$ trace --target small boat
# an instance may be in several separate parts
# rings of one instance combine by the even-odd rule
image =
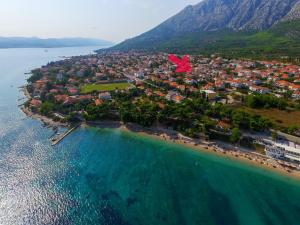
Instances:
[[[58,139],[55,137],[50,140],[53,142],[54,142]]]

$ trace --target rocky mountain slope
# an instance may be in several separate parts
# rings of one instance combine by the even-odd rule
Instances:
[[[237,47],[248,47],[246,38],[257,38],[275,35],[277,37],[281,35],[285,41],[294,41],[283,33],[279,34],[274,31],[281,29],[280,26],[288,26],[293,32],[293,27],[292,23],[297,23],[300,18],[300,0],[205,0],[196,5],[187,7],[179,13],[153,29],[137,37],[127,40],[112,49],[123,50],[140,49],[153,51],[162,50],[168,50],[179,51],[185,48],[194,51],[205,51],[210,52],[210,50],[222,52],[228,49],[228,45],[235,45],[235,51]],[[218,49],[213,46],[217,43]],[[241,44],[239,39],[242,35]],[[298,26],[296,25],[296,34]]]

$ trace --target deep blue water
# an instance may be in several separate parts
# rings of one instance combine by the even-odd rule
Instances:
[[[172,225],[214,224],[231,225],[239,224],[246,225],[300,224],[300,184],[292,179],[244,164],[205,153],[196,152],[177,145],[169,144],[146,137],[111,129],[82,128],[74,132],[59,145],[51,148],[49,140],[52,130],[44,127],[40,122],[26,117],[17,107],[19,98],[23,97],[17,87],[25,84],[25,72],[63,56],[90,53],[93,48],[63,48],[61,49],[50,49],[47,53],[42,49],[20,49],[0,50],[0,225],[56,224],[151,225],[167,224]]]

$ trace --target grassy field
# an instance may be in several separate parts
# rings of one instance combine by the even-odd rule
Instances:
[[[291,112],[283,110],[273,109],[258,109],[244,108],[244,110],[255,114],[260,115],[266,118],[268,118],[275,124],[281,127],[298,126],[300,127],[300,111],[291,111]]]
[[[121,90],[129,88],[132,85],[128,83],[123,82],[125,83],[117,83],[99,84],[90,84],[86,85],[81,88],[81,93],[90,93],[94,91],[112,91],[117,89]]]

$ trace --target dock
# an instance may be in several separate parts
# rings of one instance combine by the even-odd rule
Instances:
[[[51,145],[54,146],[58,144],[65,138],[78,128],[81,125],[79,124],[75,126],[70,129],[64,133],[60,135],[57,137],[51,139],[52,143]]]

